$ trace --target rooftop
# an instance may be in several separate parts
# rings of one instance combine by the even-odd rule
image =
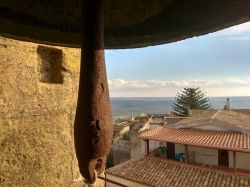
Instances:
[[[114,138],[120,135],[126,133],[124,132],[128,132],[130,128],[128,123],[124,122],[119,124],[114,124],[113,126]]]
[[[114,167],[110,168],[106,170],[106,174],[114,175],[122,178],[136,182],[145,184],[151,186],[163,187],[164,186],[188,186],[192,187],[197,186],[250,186],[250,176],[243,176],[224,171],[221,171],[209,168],[200,167],[173,161],[154,158],[148,157],[143,158],[130,160]]]
[[[250,152],[250,135],[240,133],[236,132],[214,131],[209,130],[189,129],[164,128],[154,128],[154,129],[146,131],[140,134],[140,138],[158,141],[168,142],[198,146],[219,149],[224,149],[234,151],[246,152]]]
[[[192,116],[189,118],[184,119],[168,127],[183,128],[188,128],[197,127],[203,125],[211,125],[221,127],[227,129],[229,130],[227,131],[235,131],[243,133],[249,133],[250,135],[250,116],[246,114],[239,112],[223,110],[218,110],[213,109],[209,110],[192,110]]]

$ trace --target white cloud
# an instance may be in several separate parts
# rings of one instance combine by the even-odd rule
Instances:
[[[240,86],[250,86],[250,77],[243,78],[239,78],[235,77],[237,78],[229,78],[225,80],[225,83],[229,85]]]
[[[132,80],[128,80],[118,79],[114,79],[110,80],[109,78],[108,82],[111,88],[119,88],[117,89],[122,88],[145,88],[148,86],[143,82]]]
[[[152,80],[138,81],[134,80],[112,79],[109,80],[110,95],[113,97],[156,97],[175,96],[177,92],[181,90],[185,87],[199,87],[204,90],[207,94],[207,96],[250,96],[250,77],[231,77],[231,78],[216,80]]]
[[[132,80],[116,79],[112,79],[108,80],[109,85],[111,90],[112,89],[145,89],[164,88],[162,87],[169,88],[173,88],[194,87],[200,87],[204,88],[217,87],[222,87],[226,86],[229,87],[250,86],[250,77],[242,77],[239,78],[237,77],[233,78],[229,78],[220,80],[150,80],[140,81]]]

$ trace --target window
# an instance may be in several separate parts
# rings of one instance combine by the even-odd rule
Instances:
[[[40,81],[45,83],[56,84],[61,84],[63,83],[62,66],[62,59],[63,57],[62,50],[59,49],[42,46],[38,46],[37,51],[38,56],[40,63]]]

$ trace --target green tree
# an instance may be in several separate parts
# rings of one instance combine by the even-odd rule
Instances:
[[[114,160],[113,155],[113,151],[111,150],[108,155],[107,158],[106,165],[106,169],[107,169],[114,166]]]
[[[201,88],[189,88],[187,87],[179,93],[178,93],[172,106],[173,114],[178,115],[176,116],[181,116],[185,117],[189,115],[189,110],[196,109],[204,109],[202,110],[209,109],[211,106],[209,100],[206,96],[206,93],[203,92],[199,89]]]

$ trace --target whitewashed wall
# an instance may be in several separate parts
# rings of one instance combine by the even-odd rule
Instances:
[[[218,165],[218,150],[216,149],[205,148],[201,147],[193,146],[188,146],[188,150],[189,152],[194,151],[194,162],[197,163],[205,164],[210,165]]]
[[[236,152],[236,167],[237,169],[250,170],[250,153],[248,153]]]

